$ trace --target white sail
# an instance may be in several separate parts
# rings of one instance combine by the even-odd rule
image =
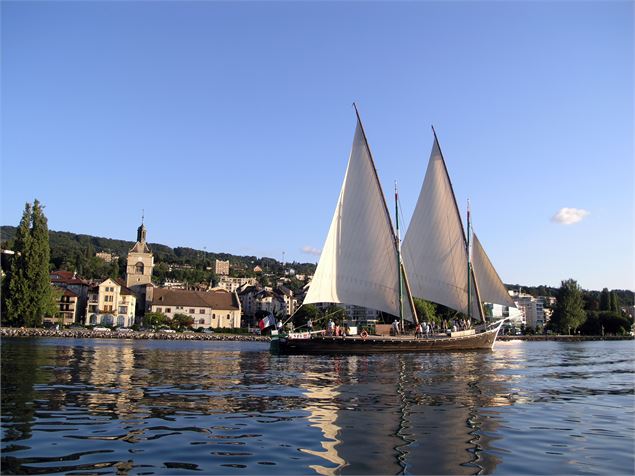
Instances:
[[[358,121],[346,174],[325,244],[314,276],[305,299],[304,304],[324,302],[357,305],[399,316],[399,280],[396,245],[391,222],[369,149],[360,123]],[[404,318],[412,321],[412,315],[404,298]]]
[[[472,265],[479,289],[479,295],[481,300],[485,302],[499,304],[511,307],[517,307],[511,298],[506,289],[503,283],[489,259],[475,233],[473,233],[472,260]]]
[[[468,281],[466,240],[463,227],[450,181],[438,142],[435,136],[426,174],[418,200],[402,246],[404,265],[410,281],[411,291],[414,296],[438,303],[466,314],[468,306]],[[472,288],[472,315],[480,317],[479,306]]]

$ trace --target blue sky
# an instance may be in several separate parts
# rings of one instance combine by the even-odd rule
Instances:
[[[585,289],[634,288],[633,145],[633,2],[327,2],[2,2],[2,7],[2,159],[1,224],[17,225],[25,203],[36,198],[45,203],[50,229],[133,240],[144,208],[150,242],[281,259],[316,262],[317,256],[302,251],[322,248],[341,185],[356,123],[352,103],[357,102],[384,188],[388,195],[397,180],[406,224],[414,208],[432,144],[431,124],[435,126],[462,211],[471,199],[475,230],[505,283],[558,285],[562,279],[575,278]],[[552,218],[563,208],[581,209],[578,223],[564,224]]]

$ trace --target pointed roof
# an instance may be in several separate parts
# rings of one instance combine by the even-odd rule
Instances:
[[[152,253],[146,242],[146,238],[147,230],[142,220],[142,224],[138,227],[137,234],[137,241],[130,251],[130,253]]]

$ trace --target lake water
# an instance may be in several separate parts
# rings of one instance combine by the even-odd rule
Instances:
[[[231,475],[284,474],[633,474],[635,470],[635,346],[633,341],[564,343],[558,342],[498,342],[494,352],[353,356],[270,356],[267,344],[252,342],[208,342],[41,339],[2,339],[2,474],[11,474],[227,474]]]

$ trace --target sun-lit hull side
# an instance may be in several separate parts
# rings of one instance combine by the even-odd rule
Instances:
[[[401,353],[447,351],[476,350],[492,350],[501,326],[497,326],[493,329],[485,332],[459,337],[444,337],[422,338],[418,339],[410,337],[386,337],[370,336],[365,339],[358,336],[344,337],[315,337],[303,339],[289,339],[282,337],[272,342],[271,351],[278,354],[360,354],[383,353]]]

